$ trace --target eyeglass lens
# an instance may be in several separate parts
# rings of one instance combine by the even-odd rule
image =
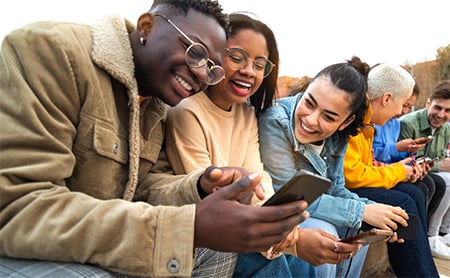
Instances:
[[[270,61],[263,57],[258,57],[254,59],[248,57],[247,53],[241,49],[236,48],[228,49],[228,59],[230,62],[230,67],[235,70],[239,70],[247,66],[249,62],[249,60],[253,60],[253,68],[258,76],[263,77],[267,77],[273,69],[273,65]]]
[[[194,68],[207,67],[207,78],[206,83],[209,85],[214,85],[218,83],[225,77],[225,73],[224,69],[220,66],[216,65],[209,57],[209,53],[205,46],[199,43],[195,42],[191,39],[177,26],[169,19],[165,16],[156,12],[155,16],[160,16],[163,18],[171,25],[185,38],[190,42],[190,44],[185,53],[185,60],[187,65]]]
[[[186,55],[186,62],[189,67],[197,68],[207,66],[207,84],[214,85],[218,83],[225,77],[225,73],[224,69],[220,66],[216,65],[213,61],[208,58],[209,54],[206,48],[202,45],[194,42],[187,48],[185,55]]]

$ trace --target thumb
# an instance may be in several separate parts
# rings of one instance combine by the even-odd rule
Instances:
[[[411,165],[413,160],[413,159],[412,157],[408,157],[398,162],[401,164],[406,165]]]
[[[213,183],[219,180],[222,176],[223,172],[220,168],[213,166],[209,166],[205,171],[203,175],[204,177],[208,183]]]
[[[217,192],[223,192],[221,193],[225,194],[225,198],[231,200],[235,200],[239,199],[239,197],[246,193],[255,189],[255,187],[259,185],[262,177],[261,177],[259,173],[253,173],[248,176],[244,178],[242,178],[236,182],[228,186],[222,188]]]

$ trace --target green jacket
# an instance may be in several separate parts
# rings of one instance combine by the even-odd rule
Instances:
[[[8,35],[2,45],[0,56],[0,255],[21,258],[66,261],[96,264],[113,271],[139,276],[190,276],[193,264],[195,204],[200,200],[195,185],[201,173],[197,171],[188,176],[175,176],[165,173],[168,167],[158,159],[164,136],[164,123],[167,107],[160,100],[149,98],[139,106],[137,83],[134,77],[134,64],[128,35],[135,27],[119,17],[108,17],[95,28],[82,24],[43,22],[29,25]],[[151,206],[161,204],[173,206]]]
[[[399,139],[400,140],[408,138],[416,139],[422,137],[426,137],[433,134],[428,118],[428,110],[425,108],[409,113],[401,117],[400,120],[401,125]],[[424,156],[427,150],[427,156],[435,160],[435,165],[431,170],[435,172],[439,172],[439,167],[440,161],[446,157],[446,153],[447,145],[450,141],[450,125],[447,123],[436,129],[433,140],[431,142],[417,152],[417,156]]]

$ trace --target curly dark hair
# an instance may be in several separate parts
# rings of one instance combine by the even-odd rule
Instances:
[[[323,69],[312,79],[314,80],[320,77],[328,77],[335,87],[344,91],[347,92],[350,98],[350,104],[349,109],[351,113],[350,116],[355,115],[355,119],[343,131],[337,131],[339,138],[343,140],[347,140],[349,136],[353,136],[357,134],[360,128],[364,127],[364,120],[369,104],[367,93],[368,86],[367,83],[367,77],[371,67],[366,63],[361,61],[360,57],[354,56],[349,60],[347,62],[334,64]]]
[[[222,8],[218,1],[212,0],[154,0],[149,12],[151,12],[157,8],[158,8],[158,11],[163,11],[166,16],[186,15],[189,10],[192,9],[199,12],[212,17],[218,22],[225,31],[228,36],[229,32],[229,26],[228,15],[224,13]]]

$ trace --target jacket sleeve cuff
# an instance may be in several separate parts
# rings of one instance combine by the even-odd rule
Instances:
[[[195,219],[196,205],[186,205],[181,207],[173,207],[162,210],[158,217],[154,253],[154,272],[156,277],[189,277],[192,271],[194,260],[194,245]]]

